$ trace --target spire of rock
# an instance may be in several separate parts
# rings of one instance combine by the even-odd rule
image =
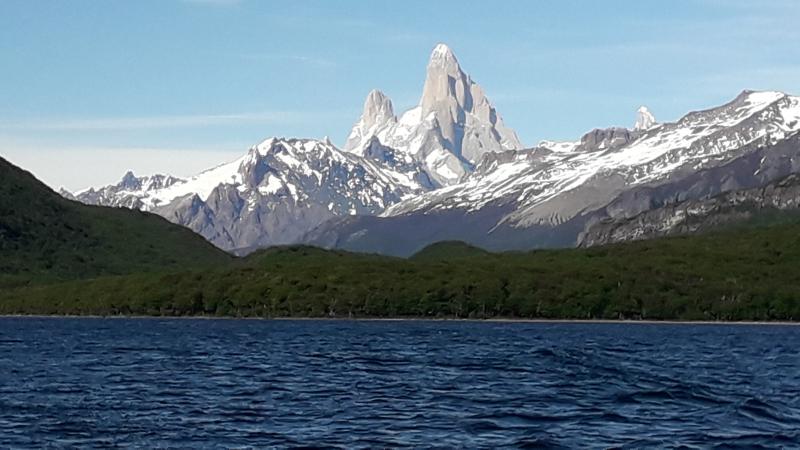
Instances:
[[[365,101],[363,109],[362,117],[367,125],[382,124],[395,119],[395,117],[391,100],[382,92],[374,88],[368,95]]]
[[[456,183],[474,167],[485,153],[521,149],[522,145],[513,130],[507,128],[481,88],[462,69],[453,51],[446,44],[437,44],[430,54],[423,91],[419,105],[398,117],[394,116],[390,101],[380,91],[373,91],[367,98],[362,116],[353,128],[344,147],[348,151],[361,153],[373,136],[378,138],[381,144],[392,148],[423,164],[429,176],[437,183],[444,186]]]
[[[364,103],[362,114],[359,120],[353,128],[343,148],[348,151],[359,149],[365,140],[369,139],[379,129],[395,123],[396,121],[391,100],[382,92],[374,88],[368,95]]]
[[[430,58],[429,65],[437,64],[443,66],[449,66],[447,65],[458,67],[458,62],[453,52],[447,45],[443,43],[438,43],[434,48],[431,54]]]
[[[426,78],[420,105],[422,118],[425,118],[434,113],[440,127],[442,136],[449,145],[449,150],[470,163],[476,163],[485,152],[506,149],[517,149],[522,147],[515,133],[505,127],[501,119],[485,95],[483,89],[472,80],[461,68],[455,55],[446,44],[438,44],[432,51],[427,68]],[[473,123],[494,128],[500,139],[501,148],[493,149],[491,145],[464,145],[465,129],[472,127]]]
[[[61,196],[70,200],[76,200],[76,198],[73,194],[73,193],[69,191],[62,186],[59,190],[58,192]]]
[[[442,102],[461,109],[471,108],[472,102],[470,88],[473,82],[462,70],[452,50],[444,44],[438,44],[431,53],[426,73],[426,78],[420,103],[422,110],[423,118],[429,113],[442,109]]]
[[[634,126],[634,130],[641,131],[646,130],[653,127],[657,123],[655,118],[646,106],[641,106],[637,111],[637,118]]]

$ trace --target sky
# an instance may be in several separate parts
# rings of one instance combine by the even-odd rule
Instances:
[[[638,106],[646,104],[659,121],[675,121],[687,112],[726,103],[744,89],[777,90],[800,95],[800,0],[557,1],[392,1],[122,0],[94,1],[0,0],[0,156],[31,171],[52,187],[74,190],[116,182],[129,168],[138,174],[165,173],[186,176],[238,157],[252,145],[270,136],[324,138],[342,145],[370,90],[378,87],[393,100],[397,114],[417,104],[421,94],[427,60],[433,47],[441,41],[452,47],[464,70],[483,87],[507,125],[516,130],[524,145],[532,146],[541,140],[574,140],[595,127],[632,126]]]

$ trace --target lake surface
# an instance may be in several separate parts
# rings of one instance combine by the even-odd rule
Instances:
[[[0,318],[0,447],[31,447],[250,448],[298,446],[381,447],[467,447],[588,448],[621,447],[756,448],[794,447],[800,445],[800,326],[445,322],[435,321],[303,321],[21,318]]]

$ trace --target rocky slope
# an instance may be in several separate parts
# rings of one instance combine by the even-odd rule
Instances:
[[[762,187],[726,192],[710,198],[690,200],[674,203],[644,212],[633,217],[615,220],[609,219],[596,223],[579,236],[579,246],[585,247],[683,234],[691,234],[745,221],[754,218],[764,217],[766,213],[778,211],[791,211],[800,212],[800,175],[793,174]]]

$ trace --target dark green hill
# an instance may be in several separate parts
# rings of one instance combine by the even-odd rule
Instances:
[[[0,287],[31,281],[83,278],[114,274],[207,267],[228,263],[232,258],[186,228],[175,225],[156,215],[127,209],[89,206],[65,199],[40,182],[31,174],[0,158]]]
[[[296,246],[267,249],[230,265],[210,270],[117,276],[0,291],[0,313],[83,314],[206,315],[274,317],[495,317],[567,319],[800,320],[800,223],[794,222],[755,228],[735,228],[703,235],[674,237],[584,249],[548,250],[494,254],[470,250],[453,259],[449,250],[460,246],[451,244],[436,247],[428,255],[446,255],[430,259],[404,259]]]
[[[480,256],[489,256],[493,254],[483,249],[471,245],[461,241],[444,241],[432,244],[424,248],[412,256],[411,259],[417,261],[444,261],[458,259],[470,258]]]

